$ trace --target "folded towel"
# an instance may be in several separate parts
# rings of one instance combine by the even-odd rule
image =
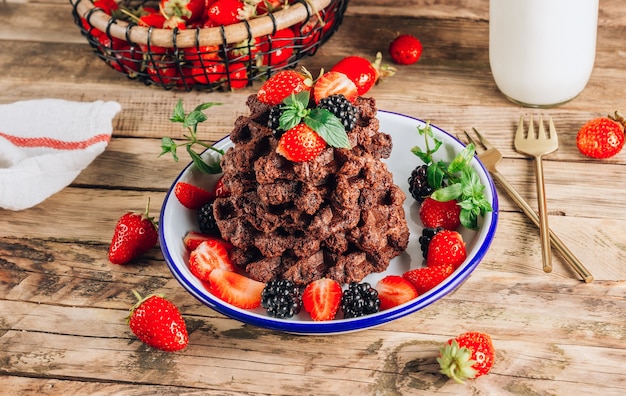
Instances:
[[[114,101],[76,102],[57,99],[36,99],[0,105],[0,208],[12,210],[20,210],[29,208],[38,204],[70,184],[107,146],[112,134],[112,120],[121,109],[120,104]]]

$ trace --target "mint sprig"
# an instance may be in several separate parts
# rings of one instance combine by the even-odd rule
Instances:
[[[448,163],[444,161],[434,161],[433,154],[441,147],[442,142],[434,136],[431,126],[428,122],[424,127],[418,127],[418,132],[425,138],[425,151],[416,145],[410,150],[428,166],[427,179],[430,186],[436,191],[430,197],[441,202],[456,200],[461,208],[460,220],[462,225],[469,229],[474,230],[478,228],[478,218],[493,210],[491,205],[484,196],[484,188],[477,173],[470,163],[475,153],[475,146],[470,143]]]
[[[281,108],[283,111],[279,120],[279,128],[286,131],[303,122],[322,137],[330,146],[337,148],[351,148],[349,140],[345,129],[340,119],[327,109],[317,107],[313,108],[309,108],[310,95],[309,91],[302,91],[291,95],[284,99]]]
[[[201,153],[196,152],[192,147],[198,145],[206,149],[207,148],[216,152],[222,156],[224,151],[202,141],[197,138],[197,128],[199,124],[207,120],[209,118],[203,111],[213,106],[222,104],[215,102],[209,102],[198,105],[190,112],[186,114],[183,107],[182,100],[180,98],[175,107],[172,115],[170,119],[171,122],[182,123],[184,128],[189,131],[189,135],[183,135],[186,141],[178,145],[172,138],[166,137],[162,137],[161,142],[162,151],[159,155],[159,157],[171,152],[174,161],[178,162],[177,147],[185,146],[188,153],[196,167],[204,173],[211,174],[217,174],[221,172],[220,160],[214,158],[207,162],[201,157]]]

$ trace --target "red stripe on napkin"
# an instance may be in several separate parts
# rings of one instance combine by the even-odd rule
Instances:
[[[61,150],[81,150],[97,143],[110,141],[110,135],[104,134],[96,135],[88,139],[81,141],[64,141],[47,137],[27,138],[14,136],[0,132],[0,136],[6,139],[16,146],[23,147],[46,147]]]

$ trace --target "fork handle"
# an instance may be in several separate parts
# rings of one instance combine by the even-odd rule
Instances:
[[[548,228],[548,232],[551,244],[565,260],[577,273],[581,277],[585,283],[589,283],[593,281],[593,276],[588,270],[569,249],[562,241],[552,230]],[[496,170],[491,172],[492,175],[497,182],[511,198],[522,210],[525,214],[536,226],[540,226],[539,217],[537,214],[508,181],[505,177]]]
[[[544,272],[548,273],[552,271],[551,254],[548,229],[549,229],[548,223],[547,208],[542,161],[541,156],[535,156],[536,183],[538,203],[538,212],[540,222],[539,227],[541,244],[543,268]]]

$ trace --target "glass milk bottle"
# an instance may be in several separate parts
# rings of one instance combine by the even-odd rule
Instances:
[[[598,10],[598,0],[490,0],[489,29],[489,53],[491,69],[495,82],[502,93],[512,101],[527,107],[552,107],[566,102],[577,96],[585,87],[589,79],[593,68],[595,57]]]

